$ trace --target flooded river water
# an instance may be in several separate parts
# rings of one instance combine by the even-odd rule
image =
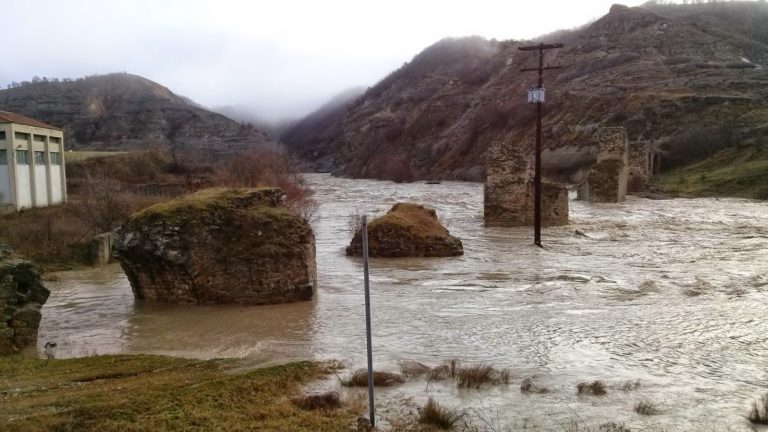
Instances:
[[[768,203],[731,199],[682,199],[657,201],[631,197],[624,203],[595,205],[572,201],[570,226],[543,230],[544,250],[532,246],[531,229],[484,228],[481,183],[403,184],[308,175],[320,205],[314,223],[317,238],[318,292],[313,302],[265,307],[173,306],[134,302],[129,283],[118,267],[61,274],[58,282],[47,283],[52,292],[40,329],[40,343],[58,341],[60,357],[113,353],[156,353],[193,357],[245,357],[255,362],[299,358],[340,359],[357,368],[366,365],[361,261],[343,255],[351,234],[348,230],[349,215],[356,212],[382,213],[397,201],[420,202],[435,208],[446,227],[464,241],[464,257],[421,259],[374,259],[371,263],[374,359],[377,369],[395,370],[402,359],[435,364],[450,358],[485,362],[511,370],[513,384],[476,390],[459,390],[447,385],[426,387],[422,381],[383,393],[425,399],[428,393],[447,405],[468,406],[499,419],[513,431],[534,423],[541,430],[559,430],[576,417],[592,424],[614,420],[642,430],[750,430],[745,418],[750,402],[768,390]],[[642,387],[632,393],[609,389],[608,397],[576,396],[575,387],[579,381],[602,379],[609,385],[639,379]],[[523,376],[534,376],[552,391],[544,395],[522,395],[517,387]],[[659,404],[660,415],[643,416],[633,413],[632,406],[643,397]]]

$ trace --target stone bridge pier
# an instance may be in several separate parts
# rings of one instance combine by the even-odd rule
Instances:
[[[533,176],[534,172],[528,154],[519,147],[513,148],[501,144],[491,147],[488,154],[487,175],[484,191],[484,213],[485,225],[489,227],[505,227],[532,226],[534,222],[534,187]],[[555,226],[568,224],[569,213],[568,192],[564,186],[558,184],[542,181],[542,226]]]
[[[597,162],[591,169],[585,182],[578,188],[577,199],[598,203],[612,203],[625,201],[629,175],[629,147],[626,129],[621,127],[607,127],[599,129],[596,135],[598,147]]]
[[[655,148],[653,142],[649,140],[638,140],[629,143],[629,166],[627,192],[641,192],[647,190],[650,179],[654,172]]]

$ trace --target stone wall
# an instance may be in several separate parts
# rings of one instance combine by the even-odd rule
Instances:
[[[649,140],[637,140],[629,143],[629,161],[628,184],[627,188],[628,192],[639,192],[647,190],[649,181],[653,173],[653,161],[654,157],[653,150],[653,143]]]
[[[25,347],[34,345],[37,340],[38,329],[42,316],[40,312],[50,293],[41,283],[39,271],[32,263],[13,256],[12,251],[5,245],[0,244],[0,355],[12,354]]]
[[[485,225],[500,227],[529,226],[534,225],[534,196],[533,167],[528,155],[519,147],[513,147],[499,143],[488,151],[488,164],[486,181],[484,189],[484,211]],[[547,182],[542,182],[542,226],[555,226],[568,224],[569,213],[568,192],[564,186]]]
[[[591,169],[586,181],[578,190],[578,199],[593,202],[623,202],[626,196],[629,170],[629,149],[626,129],[620,127],[600,128],[596,134],[598,147],[597,162]]]

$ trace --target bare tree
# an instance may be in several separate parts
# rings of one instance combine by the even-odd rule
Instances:
[[[83,182],[79,205],[75,206],[76,213],[83,223],[96,233],[108,232],[117,227],[130,213],[132,206],[132,195],[121,190],[121,184],[111,174],[108,166],[98,166],[91,172],[87,173]]]

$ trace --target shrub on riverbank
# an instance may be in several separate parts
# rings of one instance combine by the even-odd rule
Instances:
[[[591,382],[582,382],[577,385],[577,394],[582,395],[593,395],[598,396],[607,394],[606,387],[604,383],[600,380],[596,380]]]
[[[0,395],[5,395],[0,406],[0,431],[70,430],[107,432],[112,431],[243,430],[348,431],[359,413],[346,409],[306,411],[294,405],[286,396],[298,392],[303,383],[326,376],[332,372],[329,366],[321,363],[301,362],[243,372],[233,372],[226,369],[238,366],[234,360],[204,361],[145,355],[103,356],[50,361],[14,358],[0,358]]]
[[[647,399],[644,399],[635,404],[634,409],[635,412],[641,415],[655,415],[659,413],[659,410],[655,404]]]
[[[373,371],[373,382],[374,386],[391,386],[405,382],[404,378],[401,375],[389,372],[379,371]],[[345,378],[341,378],[341,384],[348,387],[367,387],[368,383],[368,370],[361,368],[354,371]]]
[[[418,410],[419,414],[418,419],[419,423],[436,427],[445,430],[453,428],[456,423],[464,417],[466,413],[460,410],[446,408],[440,405],[430,397],[425,406]]]
[[[294,405],[304,410],[317,410],[321,409],[326,410],[341,409],[342,403],[338,392],[332,391],[327,392],[305,395],[292,398],[291,401]]]

